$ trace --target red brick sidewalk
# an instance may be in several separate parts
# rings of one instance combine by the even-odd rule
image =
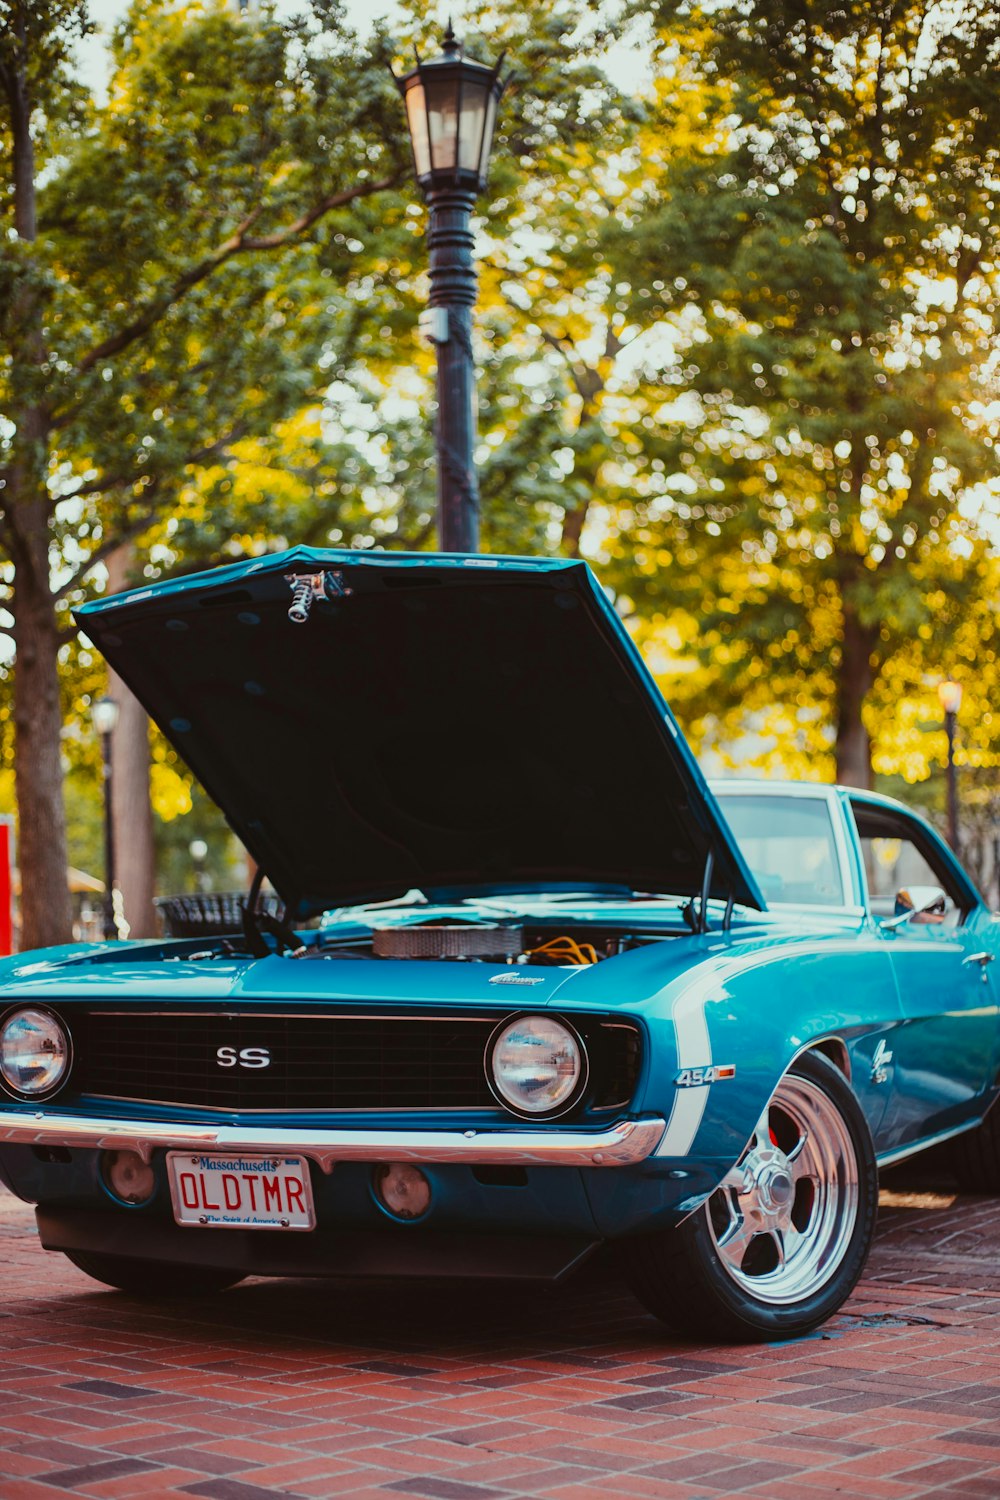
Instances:
[[[566,1289],[354,1287],[318,1282],[250,1282],[213,1300],[152,1309],[122,1294],[103,1293],[60,1257],[37,1248],[30,1209],[0,1194],[5,1292],[0,1317],[0,1500],[178,1494],[214,1500],[276,1500],[276,1496],[491,1500],[509,1496],[586,1500],[605,1495],[684,1500],[733,1494],[765,1500],[818,1500],[835,1495],[891,1500],[923,1496],[995,1500],[1000,1488],[1000,1204],[970,1197],[953,1202],[947,1184],[913,1193],[898,1178],[884,1196],[880,1238],[867,1278],[843,1315],[805,1341],[760,1348],[705,1347],[672,1341],[623,1289],[593,1272]]]

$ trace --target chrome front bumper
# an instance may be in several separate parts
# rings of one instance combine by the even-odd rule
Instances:
[[[533,1166],[614,1167],[634,1165],[652,1155],[666,1127],[663,1118],[628,1120],[602,1131],[561,1130],[557,1127],[517,1130],[445,1131],[285,1128],[144,1121],[9,1110],[0,1112],[0,1144],[135,1151],[148,1161],[156,1149],[303,1155],[316,1162],[327,1174],[340,1161],[406,1161],[435,1164],[497,1164]]]

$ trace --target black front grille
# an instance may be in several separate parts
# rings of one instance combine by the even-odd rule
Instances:
[[[501,1016],[351,1016],[323,1014],[150,1012],[140,1011],[96,1011],[67,1017],[74,1037],[75,1057],[71,1086],[79,1094],[234,1111],[477,1110],[497,1107],[484,1074],[483,1057],[490,1036]],[[576,1019],[592,1062],[588,1104],[600,1110],[626,1103],[634,1090],[638,1068],[638,1034],[635,1026]],[[261,1057],[261,1048],[268,1055],[268,1066],[246,1066]]]
[[[489,1107],[491,1099],[482,1068],[483,1053],[493,1024],[488,1020],[471,1020],[316,1016],[92,1013],[83,1025],[85,1035],[77,1044],[77,1056],[83,1055],[73,1079],[78,1090],[87,1093],[233,1110],[363,1110],[375,1107],[403,1109]],[[270,1059],[268,1067],[245,1066],[238,1055],[249,1048],[248,1062],[264,1048]],[[219,1049],[225,1060],[236,1059],[230,1066],[220,1066]]]

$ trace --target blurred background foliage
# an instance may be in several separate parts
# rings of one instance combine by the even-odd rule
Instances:
[[[946,675],[964,684],[958,752],[969,835],[995,837],[1000,776],[1000,482],[996,475],[1000,333],[1000,100],[994,11],[905,1],[888,7],[744,3],[627,5],[561,0],[496,0],[456,8],[454,22],[477,57],[509,47],[513,77],[501,111],[489,190],[480,203],[480,450],[484,550],[582,555],[598,568],[707,768],[873,783],[940,814],[945,743],[935,684]],[[236,5],[137,0],[115,33],[108,98],[89,94],[63,58],[39,104],[39,238],[31,258],[0,250],[0,303],[28,275],[46,298],[52,565],[62,611],[103,590],[102,558],[124,537],[137,545],[142,582],[293,544],[427,549],[434,545],[433,357],[417,326],[426,299],[424,209],[412,183],[402,109],[386,65],[434,48],[440,13],[420,0],[360,37],[334,0],[240,18]],[[98,758],[87,710],[104,685],[101,664],[84,640],[60,647],[70,863],[101,871]],[[191,888],[190,841],[207,841],[209,882],[234,883],[233,853],[219,819],[168,746],[154,735],[152,782],[161,890]],[[13,805],[10,706],[0,702],[0,809]],[[333,193],[378,180],[385,185],[289,228]],[[86,22],[86,5],[50,6],[52,32]],[[0,179],[0,214],[10,214],[9,183]],[[0,0],[0,29],[18,7]],[[148,321],[118,349],[108,342]]]

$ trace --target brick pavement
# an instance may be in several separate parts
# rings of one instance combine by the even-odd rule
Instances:
[[[60,1257],[37,1247],[30,1209],[0,1193],[4,1296],[0,1308],[0,1500],[175,1495],[233,1500],[350,1496],[362,1500],[504,1500],[592,1500],[603,1494],[647,1500],[713,1500],[729,1495],[765,1500],[917,1500],[997,1500],[1000,1488],[1000,1202],[957,1198],[945,1178],[901,1178],[899,1169],[885,1179],[878,1242],[867,1277],[843,1314],[804,1341],[754,1348],[693,1345],[670,1338],[610,1276],[591,1270],[567,1288],[353,1286],[308,1281],[249,1282],[212,1300],[150,1308],[123,1294],[103,1292]]]

